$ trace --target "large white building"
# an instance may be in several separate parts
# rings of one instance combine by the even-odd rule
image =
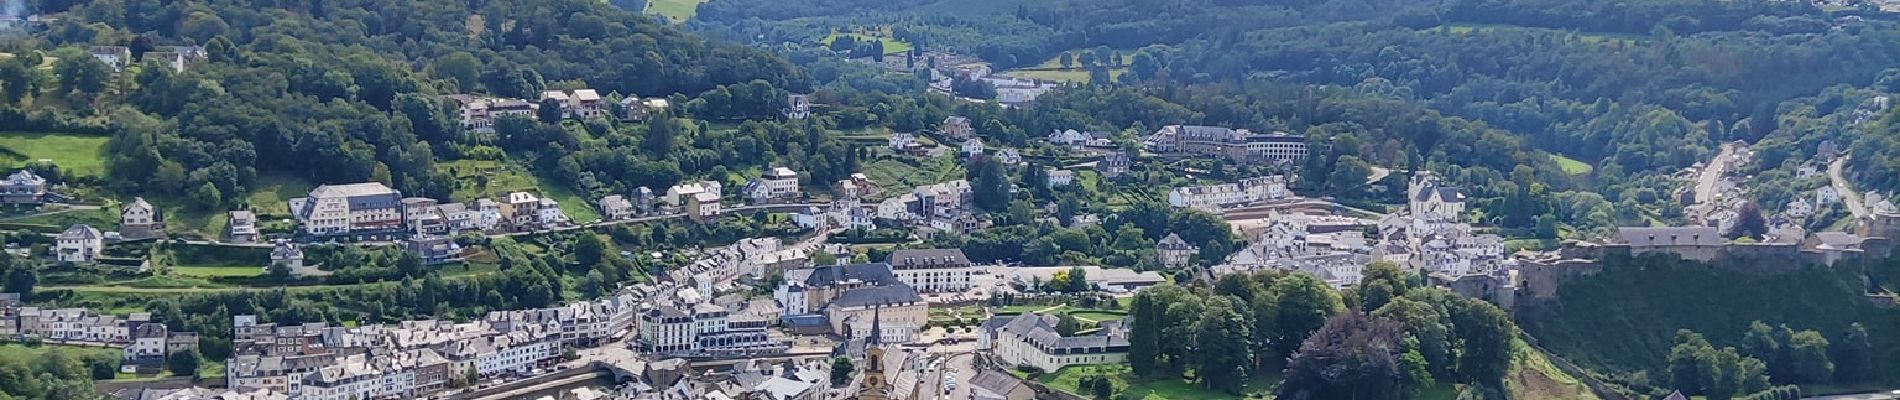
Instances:
[[[1048,314],[1026,313],[1014,316],[998,316],[985,323],[978,344],[978,349],[987,349],[1005,364],[1034,367],[1044,371],[1055,371],[1065,366],[1087,364],[1112,364],[1126,362],[1129,343],[1126,330],[1119,321],[1104,322],[1096,333],[1078,336],[1061,336],[1055,328],[1059,318]]]
[[[366,234],[389,234],[403,231],[405,226],[401,192],[379,183],[362,183],[319,186],[311,191],[308,197],[293,198],[289,202],[290,210],[305,234],[316,236],[357,235]]]
[[[1421,171],[1413,176],[1408,185],[1408,210],[1412,217],[1429,221],[1458,221],[1465,210],[1465,196],[1455,187],[1442,185],[1436,175],[1428,171]]]
[[[1179,208],[1192,208],[1215,212],[1226,206],[1245,204],[1263,201],[1282,199],[1291,195],[1284,176],[1274,175],[1244,179],[1238,182],[1212,185],[1174,188],[1169,194],[1169,202],[1171,206]]]
[[[972,286],[973,277],[978,272],[960,249],[903,249],[893,251],[887,260],[897,280],[921,292],[957,292],[967,290]]]
[[[100,255],[103,248],[103,234],[98,230],[86,224],[76,224],[57,236],[55,250],[57,260],[64,262],[81,263],[87,263],[92,262]]]
[[[748,197],[758,203],[787,200],[797,197],[800,190],[797,173],[788,168],[782,167],[773,167],[765,172],[762,176],[749,182],[745,190]]]

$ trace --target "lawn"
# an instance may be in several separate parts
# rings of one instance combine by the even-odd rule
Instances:
[[[1018,69],[1003,71],[1000,75],[1026,79],[1078,83],[1087,83],[1091,81],[1090,73],[1086,69],[1077,68],[1068,70],[1052,69]],[[1123,74],[1127,72],[1127,68],[1111,68],[1109,72],[1111,79],[1118,79]]]
[[[822,45],[829,46],[841,35],[847,35],[852,37],[857,41],[861,43],[867,43],[880,40],[884,42],[885,54],[902,54],[910,51],[915,47],[910,43],[881,33],[876,35],[857,32],[841,33],[835,32],[823,38],[820,42]]]
[[[176,265],[169,267],[169,271],[175,275],[202,277],[252,277],[262,275],[263,271],[262,266],[232,265]]]
[[[116,358],[122,358],[122,350],[112,348],[62,345],[46,344],[34,347],[13,343],[0,344],[0,359],[15,363],[32,363],[48,354],[57,352],[75,360],[81,359],[89,355],[101,355]]]
[[[882,194],[886,196],[894,196],[909,192],[915,187],[943,182],[962,178],[963,170],[955,160],[954,155],[947,152],[944,157],[917,161],[918,165],[903,161],[890,159],[878,160],[864,165],[863,170],[867,177],[880,186]]]
[[[454,173],[455,186],[451,201],[470,202],[480,198],[504,199],[508,193],[519,191],[533,192],[555,199],[573,221],[584,223],[599,220],[600,216],[587,200],[564,187],[543,184],[539,178],[523,167],[499,161],[477,160],[456,160],[438,163],[438,168]]]
[[[696,15],[698,6],[708,0],[648,0],[646,12],[663,16],[673,23],[683,23]]]
[[[103,231],[116,230],[120,219],[118,206],[114,205],[95,209],[73,209],[23,217],[7,220],[7,222],[50,225],[63,228],[76,224],[84,223]]]
[[[288,216],[288,200],[293,198],[306,196],[314,186],[309,182],[297,177],[281,175],[259,175],[245,200],[258,215]]]
[[[1555,153],[1550,153],[1550,158],[1566,173],[1572,175],[1582,175],[1591,173],[1593,168],[1590,164]]]
[[[1099,311],[1074,311],[1069,314],[1079,319],[1088,320],[1097,322],[1118,321],[1128,317],[1124,313],[1115,313]]]
[[[1247,396],[1237,396],[1216,391],[1206,390],[1193,383],[1180,379],[1159,379],[1147,380],[1135,378],[1128,364],[1075,365],[1039,376],[1036,380],[1055,389],[1078,394],[1088,394],[1092,392],[1079,388],[1079,381],[1086,376],[1100,374],[1110,378],[1118,389],[1118,398],[1145,398],[1149,396],[1173,400],[1209,400],[1255,398],[1268,395],[1281,379],[1277,376],[1262,376],[1251,379],[1247,386]]]
[[[29,161],[44,159],[53,160],[66,174],[86,176],[101,176],[105,174],[104,150],[108,137],[104,136],[35,132],[0,132],[0,148],[5,158],[11,161],[11,167],[16,168]]]

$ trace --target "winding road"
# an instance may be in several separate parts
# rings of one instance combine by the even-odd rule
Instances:
[[[1868,211],[1862,201],[1860,194],[1852,190],[1843,174],[1844,166],[1849,157],[1844,155],[1835,159],[1829,164],[1827,173],[1832,185],[1850,212],[1858,219],[1868,215]]]

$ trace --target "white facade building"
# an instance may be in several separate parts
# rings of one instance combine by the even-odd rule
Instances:
[[[372,233],[389,233],[402,231],[405,227],[401,193],[380,183],[370,182],[339,185],[323,185],[312,190],[308,197],[293,198],[289,202],[290,211],[306,234],[321,236]]]

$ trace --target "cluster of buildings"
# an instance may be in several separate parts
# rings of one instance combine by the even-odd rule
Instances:
[[[656,285],[642,285],[632,289],[646,294],[638,312],[634,344],[643,353],[682,356],[741,356],[785,353],[790,347],[791,339],[770,328],[778,315],[777,307],[768,300],[750,300],[743,296],[714,296],[716,289],[704,280],[690,283],[666,282]]]
[[[643,121],[656,112],[661,112],[669,107],[668,100],[661,98],[641,98],[633,96],[623,98],[616,103],[606,98],[595,89],[550,90],[543,90],[535,99],[485,97],[465,94],[446,96],[457,103],[459,124],[469,131],[486,133],[493,132],[495,123],[503,118],[536,118],[544,104],[559,107],[561,118],[568,119],[617,118],[629,122]]]
[[[227,387],[240,392],[264,390],[294,399],[343,400],[385,398],[422,398],[448,388],[474,384],[466,380],[508,376],[528,376],[557,364],[564,349],[598,346],[631,332],[638,309],[635,293],[622,292],[605,298],[540,309],[491,312],[479,320],[460,323],[430,320],[348,327],[321,323],[287,324],[270,323],[248,314],[233,317],[233,356],[227,363]]]
[[[466,231],[491,232],[509,232],[530,231],[568,226],[573,224],[555,200],[527,192],[513,192],[501,201],[479,199],[472,203],[444,203],[428,198],[402,196],[401,192],[379,183],[370,182],[353,184],[323,185],[312,190],[308,196],[289,200],[289,208],[303,235],[315,238],[351,237],[373,239],[393,239],[406,237],[445,236]]]
[[[1408,184],[1406,213],[1390,215],[1378,222],[1378,235],[1373,253],[1376,259],[1392,261],[1410,269],[1451,277],[1479,274],[1507,273],[1513,263],[1506,250],[1503,238],[1495,234],[1475,232],[1470,223],[1462,222],[1467,207],[1465,195],[1457,188],[1443,184],[1437,176],[1426,170],[1415,174]]]
[[[87,224],[76,224],[69,227],[54,238],[53,258],[61,262],[85,264],[99,262],[107,242],[126,240],[142,240],[164,238],[165,224],[162,212],[142,198],[135,198],[132,202],[122,205],[121,218],[118,232],[104,232]]]
[[[156,60],[162,65],[170,68],[175,72],[183,72],[189,67],[206,61],[208,57],[205,47],[201,46],[168,46],[148,51],[135,57],[130,48],[125,46],[93,46],[88,49],[88,53],[95,59],[105,64],[115,72],[121,72],[131,64],[145,60]]]
[[[991,222],[979,215],[973,208],[973,192],[967,180],[956,180],[947,182],[916,187],[911,192],[888,198],[874,205],[874,220],[886,221],[889,225],[910,227],[920,235],[927,236],[943,233],[965,234],[989,226]]]
[[[8,341],[35,340],[64,344],[121,348],[125,364],[131,369],[154,369],[161,364],[174,352],[197,349],[198,336],[191,332],[173,332],[161,321],[156,321],[151,313],[134,313],[122,318],[113,315],[98,313],[86,308],[47,308],[24,306],[18,293],[0,293],[0,338]]]
[[[1292,192],[1288,189],[1285,177],[1280,175],[1274,175],[1243,179],[1238,182],[1175,188],[1169,192],[1168,201],[1172,207],[1197,209],[1212,212],[1218,212],[1225,208],[1285,199],[1292,196]]]
[[[1142,147],[1149,152],[1171,155],[1219,157],[1236,163],[1270,163],[1289,165],[1300,162],[1307,156],[1307,144],[1304,136],[1277,132],[1269,134],[1256,134],[1248,130],[1211,126],[1185,125],[1167,125],[1143,139]]]
[[[883,263],[818,266],[814,268],[786,271],[783,282],[773,291],[774,300],[781,306],[781,321],[791,332],[801,334],[820,334],[829,333],[848,338],[874,337],[885,343],[906,343],[916,340],[928,322],[928,305],[916,290],[899,279],[890,264]]]

